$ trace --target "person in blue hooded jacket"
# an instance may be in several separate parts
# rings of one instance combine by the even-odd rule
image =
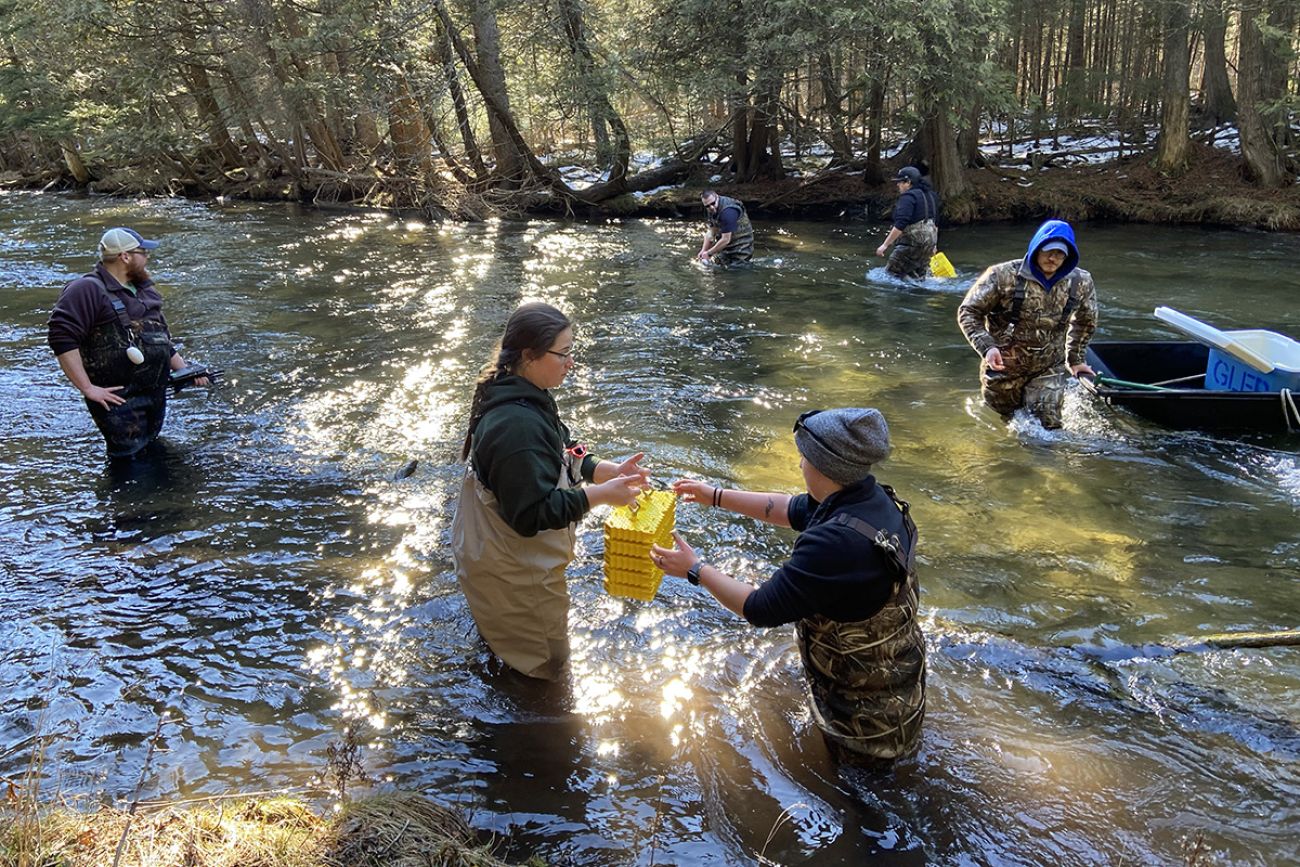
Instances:
[[[990,266],[968,290],[958,311],[958,323],[969,343],[981,357],[981,390],[984,401],[1006,418],[1023,406],[1036,416],[1046,428],[1061,428],[1065,384],[1068,377],[1095,373],[1085,362],[1086,347],[1097,326],[1098,307],[1094,282],[1089,272],[1078,267],[1080,258],[1072,228],[1065,221],[1051,220],[1041,225],[1030,243],[1025,257]]]

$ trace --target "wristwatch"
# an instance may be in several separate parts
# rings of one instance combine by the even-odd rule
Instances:
[[[697,560],[688,570],[686,574],[686,578],[692,585],[699,586],[700,582],[700,571],[704,564],[703,560]]]

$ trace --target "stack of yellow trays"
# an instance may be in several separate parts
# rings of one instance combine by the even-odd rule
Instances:
[[[604,556],[605,588],[609,594],[648,601],[654,598],[664,574],[649,558],[652,544],[668,547],[673,545],[672,534],[675,524],[675,493],[664,490],[643,491],[632,507],[616,507],[604,523]]]

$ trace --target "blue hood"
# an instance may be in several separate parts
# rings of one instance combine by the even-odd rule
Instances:
[[[1029,271],[1046,289],[1051,290],[1055,284],[1070,274],[1078,265],[1080,258],[1072,228],[1066,221],[1050,220],[1041,225],[1029,244],[1024,261],[1025,266]],[[1062,241],[1068,246],[1069,251],[1063,264],[1049,280],[1036,265],[1035,254],[1043,245],[1054,240]]]

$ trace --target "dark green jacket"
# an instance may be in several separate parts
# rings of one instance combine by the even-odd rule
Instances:
[[[477,477],[498,499],[502,518],[520,535],[530,537],[542,530],[563,528],[578,521],[590,508],[586,493],[577,487],[563,489],[557,488],[564,465],[565,449],[575,445],[575,441],[559,417],[556,405],[550,394],[520,376],[506,376],[490,384],[486,395],[484,413],[473,434],[470,456]],[[581,474],[584,480],[591,481],[598,459],[588,454],[582,461]]]

